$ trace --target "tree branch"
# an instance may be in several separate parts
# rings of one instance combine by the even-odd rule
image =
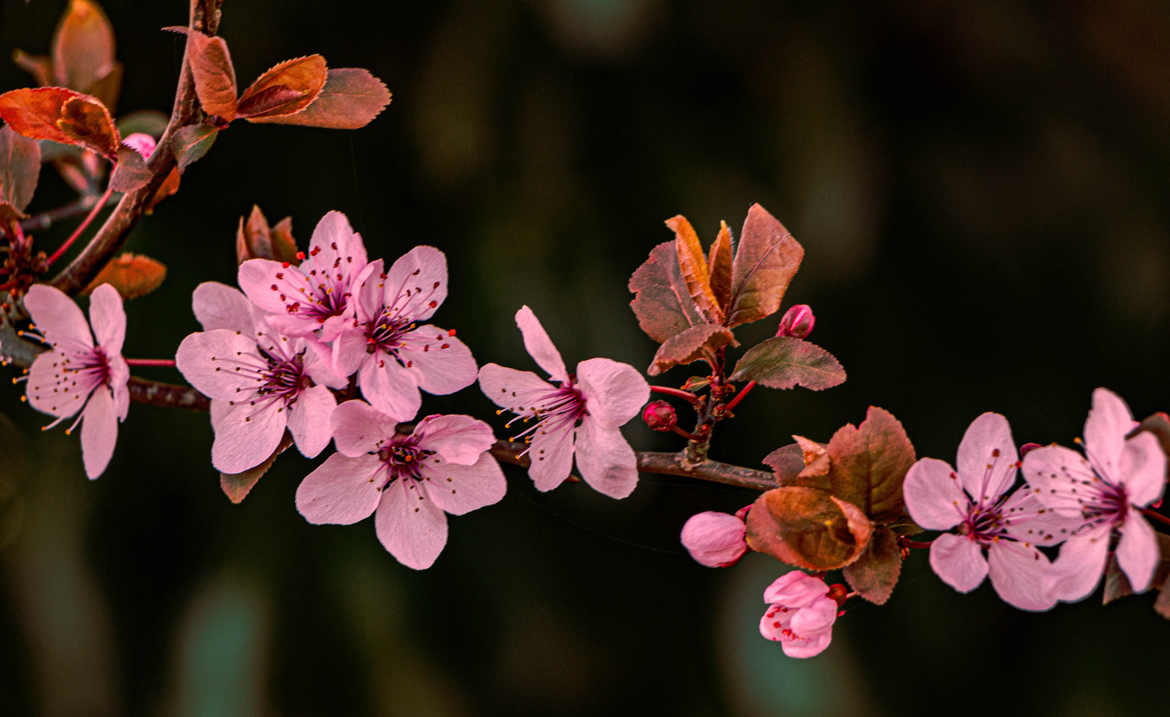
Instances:
[[[194,83],[187,58],[191,43],[188,37],[170,121],[147,165],[151,178],[141,187],[124,195],[95,236],[70,265],[53,278],[52,285],[73,296],[90,283],[97,274],[117,253],[160,186],[176,165],[175,157],[170,148],[171,139],[179,129],[202,121],[202,112],[196,96]],[[189,27],[209,35],[214,35],[218,28],[223,0],[191,0]]]
[[[197,411],[209,411],[210,405],[209,399],[191,387],[183,386],[150,380],[131,376],[128,386],[131,400],[138,403],[163,407],[171,407]]]
[[[51,210],[33,216],[21,222],[20,226],[26,234],[46,230],[60,222],[87,214],[94,206],[99,197],[95,194],[85,194],[66,204]]]

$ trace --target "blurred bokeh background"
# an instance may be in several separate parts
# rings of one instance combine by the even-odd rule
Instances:
[[[155,295],[128,304],[127,356],[165,358],[195,325],[189,297],[200,280],[234,280],[234,227],[255,202],[274,220],[290,214],[302,245],[324,211],[345,210],[374,255],[393,259],[419,242],[441,247],[450,259],[451,292],[436,321],[456,328],[480,361],[530,367],[511,317],[523,302],[534,307],[569,362],[603,354],[644,368],[655,350],[628,310],[627,278],[655,244],[671,238],[661,221],[684,212],[709,242],[723,218],[737,230],[750,203],[760,201],[804,243],[807,256],[786,303],[811,303],[818,317],[814,340],[841,358],[850,381],[825,393],[757,391],[715,441],[714,456],[752,466],[795,433],[821,439],[879,404],[902,419],[920,455],[952,459],[966,425],[983,410],[1005,412],[1019,441],[1067,441],[1079,433],[1094,386],[1115,388],[1140,416],[1170,408],[1170,201],[1170,12],[1164,2],[979,3],[596,0],[400,3],[227,0],[223,26],[242,85],[280,59],[321,51],[333,66],[365,66],[387,82],[395,101],[369,128],[355,132],[235,124],[184,177],[182,191],[139,225],[126,248],[162,259],[171,273]],[[1098,597],[1040,615],[1021,613],[998,601],[988,585],[962,596],[939,582],[916,552],[888,606],[853,605],[835,627],[833,647],[815,660],[791,661],[757,634],[762,589],[785,568],[760,555],[718,572],[691,563],[676,539],[685,517],[702,509],[734,510],[753,499],[747,491],[647,475],[632,498],[615,503],[574,484],[544,495],[513,469],[503,503],[451,521],[451,540],[435,567],[419,574],[400,566],[378,544],[371,525],[312,527],[293,508],[293,490],[315,463],[287,453],[240,506],[226,501],[210,466],[208,417],[133,405],[111,466],[96,483],[85,480],[77,442],[17,401],[17,387],[0,387],[5,452],[0,458],[0,713],[7,715],[177,715],[972,714],[996,710],[1037,715],[1153,714],[1165,708],[1170,629],[1142,595],[1102,608]],[[169,109],[182,54],[181,38],[158,28],[185,22],[185,3],[105,0],[127,71],[118,110]],[[0,0],[0,90],[31,84],[7,56],[16,48],[43,54],[65,0]],[[493,406],[474,390],[424,401],[424,411],[492,415]],[[32,212],[68,201],[66,186],[46,168]],[[671,442],[635,426],[626,432],[638,448],[666,449]],[[746,343],[774,332],[772,321],[741,330]],[[51,250],[71,228],[65,226],[37,237]],[[142,374],[177,381],[175,371],[145,368]]]

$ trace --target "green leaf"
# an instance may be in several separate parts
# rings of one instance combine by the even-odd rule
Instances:
[[[779,221],[757,204],[749,208],[732,268],[731,296],[726,325],[731,327],[765,318],[778,311],[785,293],[803,258],[804,250]]]
[[[730,344],[737,345],[732,332],[718,324],[706,323],[691,327],[665,341],[660,347],[647,371],[650,376],[657,375],[677,365],[683,365],[709,357],[714,360],[714,350]]]
[[[629,282],[629,290],[635,294],[631,306],[643,331],[661,344],[693,326],[708,323],[691,300],[684,280],[679,269],[675,242],[664,242],[651,249],[649,257],[633,274]]]
[[[171,143],[171,149],[176,159],[179,172],[183,171],[191,164],[202,158],[210,149],[216,138],[218,131],[215,127],[201,124],[181,128],[175,134]]]
[[[35,140],[19,135],[10,128],[6,126],[0,129],[0,201],[6,202],[19,211],[23,211],[32,200],[37,185],[41,163],[40,144]]]
[[[755,502],[747,516],[747,543],[754,550],[771,555],[788,564],[811,570],[831,570],[846,566],[858,558],[869,540],[873,526],[858,507],[820,490],[801,487],[780,487],[763,493]]]
[[[906,516],[902,487],[907,472],[915,460],[914,449],[902,426],[894,416],[882,409],[871,406],[860,428],[848,424],[837,431],[828,444],[830,460],[829,480],[833,494],[858,506],[874,523],[887,524],[905,520]]]
[[[813,390],[823,390],[843,383],[846,378],[845,371],[834,356],[818,346],[801,339],[783,336],[766,339],[747,351],[737,363],[730,380],[735,381],[753,380],[766,387],[778,389],[789,389],[798,385]]]
[[[864,552],[856,562],[844,568],[843,574],[850,587],[863,598],[875,604],[881,605],[887,602],[899,578],[902,562],[902,551],[898,544],[896,535],[889,528],[879,527],[874,532]]]

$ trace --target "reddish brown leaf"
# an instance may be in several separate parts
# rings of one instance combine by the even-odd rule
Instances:
[[[286,433],[277,448],[271,456],[258,466],[238,474],[229,474],[221,473],[221,489],[233,504],[238,504],[242,502],[259,480],[271,467],[282,452],[292,445],[292,440],[290,434]]]
[[[123,73],[123,64],[116,61],[110,71],[96,80],[84,91],[98,98],[114,115],[121,86]]]
[[[647,372],[650,376],[658,375],[676,365],[683,365],[706,358],[713,363],[715,350],[729,344],[738,345],[730,331],[718,324],[706,323],[694,326],[670,338],[660,346]]]
[[[285,61],[271,68],[260,76],[240,97],[237,107],[237,115],[246,118],[260,118],[295,114],[306,108],[318,97],[326,83],[328,73],[325,60],[321,55],[316,54]]]
[[[631,306],[643,331],[655,340],[661,343],[695,325],[707,323],[691,300],[679,268],[674,242],[664,242],[651,249],[649,257],[632,275],[629,282],[629,290],[635,293]]]
[[[798,485],[797,477],[804,469],[802,450],[798,444],[791,443],[776,449],[766,456],[762,462],[772,469],[780,486],[793,485]],[[827,488],[827,482],[823,487]]]
[[[177,192],[179,188],[181,180],[181,173],[177,167],[172,169],[168,175],[163,181],[147,205],[146,213],[151,213],[158,203]]]
[[[804,251],[782,224],[757,203],[749,209],[733,264],[730,305],[727,311],[727,326],[731,327],[765,318],[778,310],[788,286],[799,267]]]
[[[1111,552],[1108,556],[1105,572],[1103,599],[1103,604],[1108,604],[1116,600],[1133,594],[1132,588],[1125,574],[1121,569],[1115,554]],[[1158,543],[1159,558],[1151,584],[1154,588],[1162,593],[1158,598],[1154,606],[1165,618],[1170,616],[1158,609],[1158,601],[1170,600],[1170,596],[1165,589],[1170,582],[1170,536],[1156,531],[1155,535]]]
[[[93,85],[112,71],[115,61],[115,50],[113,29],[101,8],[89,0],[72,0],[56,29],[52,49],[52,66],[55,82],[80,91],[90,92]]]
[[[306,109],[296,114],[254,118],[248,121],[339,129],[357,129],[365,126],[381,113],[391,100],[391,94],[381,80],[363,68],[338,68],[328,70],[327,80],[319,95]]]
[[[110,283],[124,299],[138,298],[152,292],[160,286],[166,275],[166,267],[160,262],[147,256],[124,253],[107,264],[84,291],[87,295],[103,283]]]
[[[747,543],[754,550],[768,554],[788,564],[811,570],[832,570],[847,566],[859,557],[869,540],[873,526],[857,506],[817,489],[801,487],[780,487],[763,493],[754,503],[747,516]]]
[[[211,37],[199,32],[184,29],[188,37],[188,59],[200,104],[206,113],[218,116],[230,121],[236,117],[237,97],[237,87],[234,69],[226,42],[220,37]]]
[[[822,348],[804,340],[786,336],[768,338],[748,350],[737,363],[730,381],[755,381],[764,386],[777,389],[790,389],[798,385],[811,390],[823,390],[844,383],[847,374],[834,356]]]
[[[830,459],[826,446],[799,435],[794,435],[793,438],[801,450],[803,467],[798,476],[800,478],[814,478],[827,475],[830,467]]]
[[[887,528],[882,527],[875,530],[864,552],[857,561],[843,569],[843,574],[850,587],[866,600],[879,605],[887,603],[899,578],[902,562],[902,554],[895,534]]]
[[[31,201],[37,185],[41,163],[41,153],[39,143],[32,139],[19,135],[7,126],[0,129],[0,201],[5,201],[19,211],[23,211]]]
[[[723,313],[713,293],[709,282],[708,267],[698,236],[689,221],[680,214],[664,222],[675,234],[676,249],[680,271],[686,284],[689,296],[708,322],[719,324],[723,323]]]
[[[883,409],[870,406],[866,418],[858,428],[849,423],[837,431],[829,442],[828,449],[831,462],[829,476],[832,493],[859,506],[868,517],[878,524],[891,524],[905,519],[902,485],[908,470],[915,460],[914,449],[903,427],[895,417]]]
[[[218,134],[218,130],[214,127],[209,125],[192,125],[178,129],[171,140],[171,150],[176,158],[178,171],[182,172],[191,164],[203,157],[213,144]]]
[[[730,301],[732,278],[732,242],[730,229],[725,222],[721,222],[721,229],[709,251],[708,266],[710,287],[721,309],[726,310]]]
[[[238,227],[236,246],[238,264],[250,259],[261,258],[296,263],[296,246],[291,234],[291,218],[286,217],[274,227],[270,228],[266,219],[258,206],[254,206],[248,218],[241,217]]]
[[[145,185],[151,179],[151,174],[146,165],[145,161],[137,151],[123,145],[117,152],[117,163],[111,175],[110,184],[115,191],[125,193],[133,191]]]
[[[113,159],[120,141],[117,130],[106,107],[94,97],[64,88],[49,87],[19,89],[0,94],[0,117],[19,134],[35,139],[45,139],[86,148]]]
[[[298,263],[297,254],[297,245],[292,233],[292,217],[285,217],[273,227],[270,235],[274,259],[278,261],[287,261],[291,263]]]
[[[0,200],[0,228],[9,226],[11,223],[25,219],[28,216],[6,201]]]
[[[16,50],[13,55],[13,62],[32,75],[38,86],[48,86],[54,84],[52,76],[52,63],[49,56],[31,55],[21,50]]]

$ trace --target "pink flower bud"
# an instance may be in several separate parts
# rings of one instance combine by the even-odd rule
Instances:
[[[122,140],[122,144],[136,151],[145,159],[149,159],[156,147],[156,141],[151,135],[139,132],[130,134]]]
[[[780,320],[776,336],[788,336],[803,339],[808,337],[811,333],[815,324],[815,317],[811,308],[807,305],[802,304],[790,307]]]
[[[1021,459],[1033,450],[1043,447],[1040,443],[1029,442],[1022,445],[1019,451],[1019,455]]]
[[[677,415],[673,406],[666,401],[658,400],[648,403],[645,407],[642,414],[643,420],[651,430],[663,432],[672,430],[677,424]]]
[[[727,567],[738,561],[746,551],[744,522],[737,517],[726,513],[707,511],[692,516],[686,523],[681,532],[681,541],[694,560],[707,567]]]

